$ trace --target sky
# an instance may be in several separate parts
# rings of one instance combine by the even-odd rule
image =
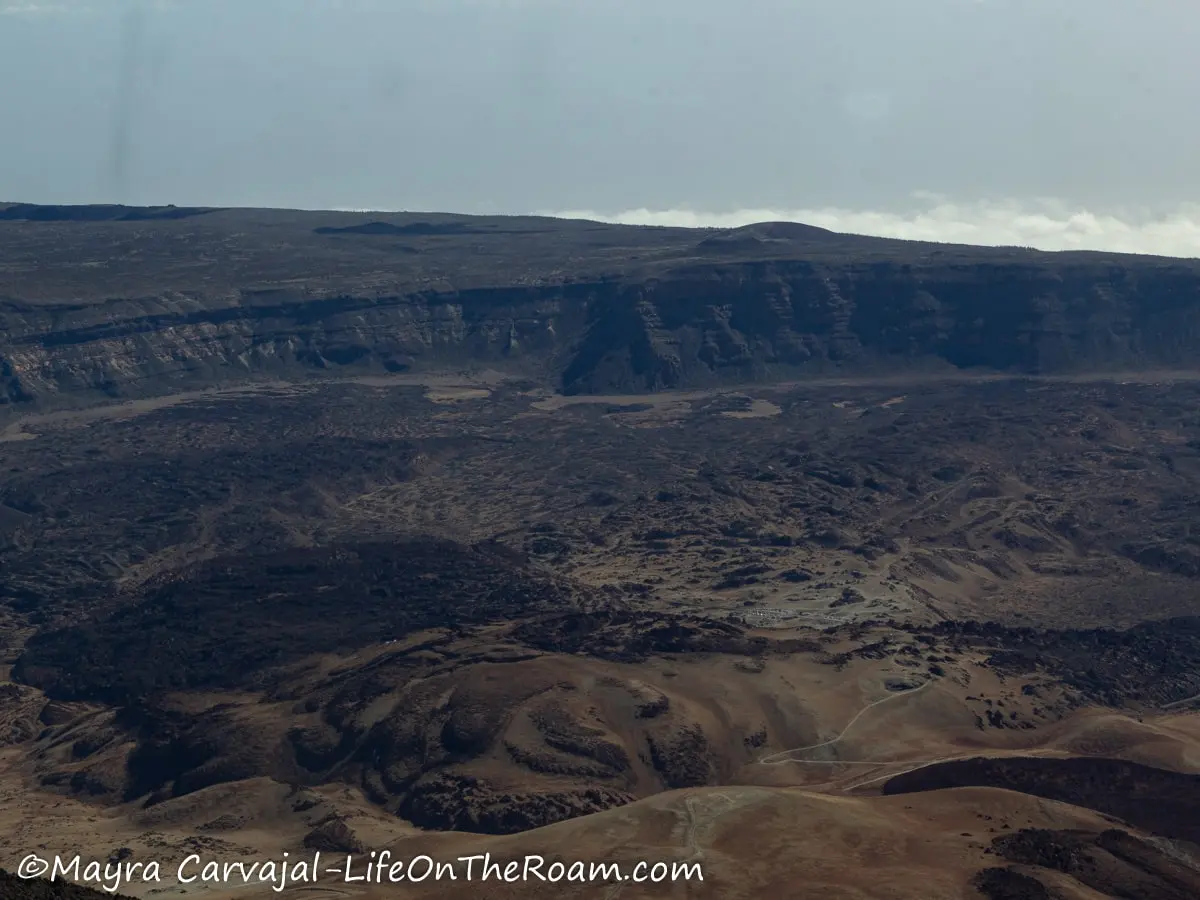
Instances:
[[[0,199],[49,203],[109,202],[578,215],[615,221],[717,225],[786,218],[841,230],[927,239],[1200,256],[1200,155],[1200,4],[1192,0],[0,0]]]

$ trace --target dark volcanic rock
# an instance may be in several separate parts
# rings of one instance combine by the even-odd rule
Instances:
[[[748,637],[741,627],[698,617],[607,609],[583,611],[521,624],[514,631],[514,636],[528,646],[555,652],[583,653],[617,661],[637,662],[656,654],[677,653],[728,653],[742,655],[757,655],[766,644],[765,639]]]
[[[993,839],[992,846],[995,853],[1012,862],[1049,869],[1066,874],[1106,896],[1144,900],[1188,900],[1200,895],[1200,872],[1168,855],[1161,849],[1118,829],[1113,829],[1102,833],[1040,829],[1024,829]],[[1019,898],[1027,895],[1016,893],[1010,895]]]
[[[710,748],[706,735],[697,724],[663,734],[651,735],[648,739],[651,761],[661,776],[665,785],[670,788],[700,787],[711,783],[714,775]]]
[[[1046,630],[1004,627],[995,623],[963,622],[943,622],[928,630],[935,635],[960,639],[994,649],[988,663],[1003,671],[1019,673],[1043,670],[1056,675],[1088,697],[1113,706],[1135,703],[1158,705],[1180,701],[1200,693],[1200,617],[1190,616],[1146,622],[1124,630],[1102,628],[1094,629]]]
[[[1200,775],[1190,775],[1145,766],[1122,760],[1095,758],[1071,758],[1067,759],[1013,757],[958,760],[924,767],[892,778],[884,784],[883,794],[892,795],[955,787],[984,786],[1004,788],[1092,809],[1114,816],[1151,833],[1200,843],[1200,822],[1196,821],[1195,810],[1200,804]]]
[[[367,852],[363,844],[343,818],[333,816],[314,827],[305,837],[303,843],[306,848],[330,853],[345,854],[363,854]]]
[[[248,686],[261,673],[315,653],[351,649],[400,638],[414,631],[440,626],[457,627],[573,606],[575,595],[568,585],[517,566],[507,554],[431,539],[283,551],[259,557],[238,557],[203,563],[149,588],[143,600],[102,618],[35,636],[14,667],[14,677],[43,688],[51,697],[126,703],[139,696],[187,688]]]
[[[23,879],[0,868],[0,896],[6,900],[101,900],[106,897],[110,900],[134,900],[130,895],[97,890],[65,881],[51,881],[44,879]]]
[[[43,205],[20,203],[0,207],[0,221],[56,222],[86,223],[120,221],[124,222],[184,219],[217,211],[213,208],[171,207],[132,207],[121,205]]]
[[[1049,891],[1038,879],[1009,868],[992,867],[979,872],[973,880],[974,886],[989,900],[1052,900]]]
[[[600,787],[552,792],[511,792],[500,789],[479,778],[442,773],[421,781],[402,803],[399,812],[419,827],[493,834],[516,833],[632,802],[634,796],[606,787]]]
[[[426,222],[418,222],[401,225],[396,225],[385,222],[373,221],[364,224],[342,227],[323,226],[315,228],[314,233],[324,235],[346,234],[369,235],[450,235],[480,233],[478,229],[473,229],[462,223],[433,224]]]

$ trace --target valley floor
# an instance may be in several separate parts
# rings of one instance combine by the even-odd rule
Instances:
[[[488,884],[476,895],[458,883],[408,885],[409,896],[955,898],[1135,896],[1163,900],[1200,895],[1199,837],[1180,810],[1200,800],[1200,532],[1200,380],[1180,373],[1133,377],[829,380],[638,396],[565,396],[492,372],[273,382],[7,420],[0,438],[0,638],[8,680],[0,688],[0,864],[11,871],[27,853],[161,862],[165,871],[186,857],[266,859],[301,853],[522,857],[703,864],[705,881],[659,885]],[[131,896],[267,897],[270,887],[129,883]],[[297,897],[394,896],[392,886],[325,882],[297,887]]]

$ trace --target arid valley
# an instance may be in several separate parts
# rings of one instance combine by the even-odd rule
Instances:
[[[93,895],[12,875],[27,854],[163,864],[162,880],[122,882],[123,896],[252,899],[278,895],[269,883],[179,883],[172,874],[182,859],[429,857],[699,863],[703,880],[372,884],[329,877],[288,889],[302,897],[649,897],[937,900],[1186,900],[1200,890],[1200,337],[1200,263],[1147,257],[978,248],[859,238],[779,223],[730,231],[640,228],[554,220],[240,210],[0,206],[0,649],[0,896],[26,899]]]

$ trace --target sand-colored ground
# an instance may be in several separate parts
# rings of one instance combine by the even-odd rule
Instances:
[[[431,878],[419,885],[346,883],[343,852],[323,852],[319,880],[294,889],[294,896],[325,898],[351,896],[382,900],[393,897],[564,897],[627,898],[651,897],[740,898],[787,897],[802,900],[962,900],[972,874],[995,861],[984,851],[995,834],[1018,827],[1103,829],[1109,825],[1101,816],[1079,808],[998,789],[968,788],[894,797],[851,798],[816,794],[794,788],[739,787],[678,790],[616,809],[513,836],[497,837],[449,833],[422,833],[382,819],[350,791],[304,791],[302,796],[323,811],[338,810],[373,850],[391,852],[390,861],[410,861],[423,855],[452,866],[458,880]],[[297,846],[302,830],[296,795],[281,786],[255,782],[231,787],[212,788],[146,812],[101,813],[69,800],[47,802],[34,817],[34,796],[4,796],[4,856],[34,852],[104,859],[121,846],[133,850],[129,860],[160,861],[159,881],[143,882],[139,871],[120,890],[133,896],[247,900],[277,896],[270,874],[265,886],[253,874],[248,885],[237,870],[217,877],[213,883],[178,884],[180,863],[185,877],[201,875],[203,863],[259,862],[313,859],[314,851]],[[617,863],[628,880],[585,883],[482,880],[482,861],[474,861],[470,882],[464,857],[485,855],[502,864],[536,855],[549,862]],[[676,869],[679,881],[639,885],[631,879],[642,860],[649,866],[637,874],[650,875],[652,864],[698,864],[699,868]],[[370,850],[353,856],[352,878],[370,872]],[[220,820],[244,822],[235,831],[219,828]],[[200,818],[219,824],[197,829]]]
[[[700,862],[705,880],[665,885],[607,884],[480,883],[467,888],[461,863],[459,881],[404,886],[404,897],[704,897],[887,898],[891,900],[961,900],[973,873],[995,861],[984,851],[993,836],[1013,828],[1109,828],[1097,813],[1021,794],[977,787],[891,797],[876,795],[888,777],[934,762],[976,756],[1105,756],[1181,771],[1200,769],[1200,714],[1184,711],[1139,717],[1088,707],[1041,721],[1035,729],[978,729],[974,710],[991,700],[1032,721],[1034,702],[1014,683],[966,659],[941,680],[914,674],[888,661],[859,660],[842,673],[800,657],[769,661],[761,668],[739,668],[727,659],[628,666],[552,656],[504,666],[508,679],[532,678],[538,669],[572,681],[584,694],[573,706],[606,702],[605,683],[648,698],[661,691],[675,713],[701,725],[723,748],[726,786],[664,791],[627,805],[512,836],[423,832],[371,804],[357,788],[335,783],[300,789],[262,778],[211,787],[143,809],[138,803],[104,807],[38,787],[38,742],[9,746],[0,758],[0,864],[11,869],[28,852],[104,860],[126,847],[131,861],[160,862],[161,881],[125,884],[122,891],[140,897],[266,898],[276,893],[258,884],[176,884],[175,867],[191,854],[225,863],[310,858],[304,837],[333,817],[343,822],[358,845],[356,865],[367,866],[370,851],[389,850],[398,861],[425,854],[442,863],[485,852],[500,860],[538,854],[552,861],[619,862],[628,874],[636,862]],[[348,884],[326,871],[318,883],[297,887],[295,897],[397,897],[395,885]],[[260,733],[284,726],[285,705],[262,704],[251,694],[195,695],[197,709],[217,699],[245,704],[244,714]],[[9,727],[39,704],[35,691],[21,687],[10,701]],[[318,667],[344,676],[348,666],[378,667],[380,652],[365,652]],[[740,755],[732,749],[761,724],[771,736],[766,748]],[[610,706],[606,725],[613,740],[634,738],[634,724],[616,719]],[[502,754],[482,761],[480,771],[496,773]],[[345,854],[332,849],[324,855],[330,867]],[[1076,884],[1064,896],[1090,897]],[[510,762],[505,778],[521,778]]]

